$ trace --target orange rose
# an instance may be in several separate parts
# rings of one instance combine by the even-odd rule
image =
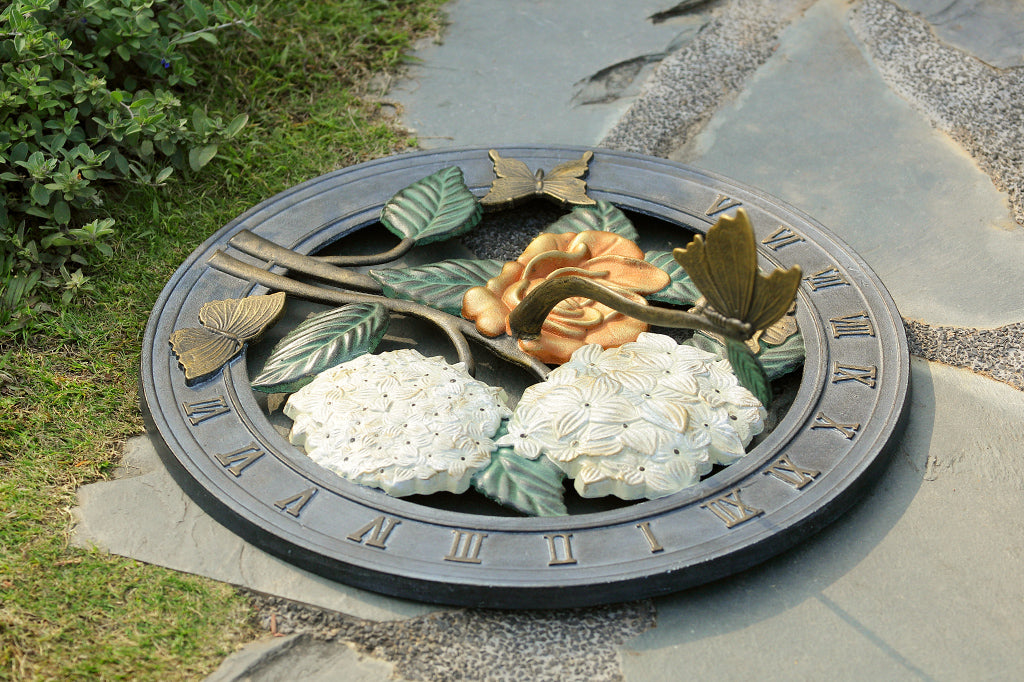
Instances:
[[[647,303],[642,295],[656,292],[669,285],[671,279],[664,271],[644,261],[641,249],[633,242],[614,233],[602,231],[585,231],[580,233],[542,234],[533,240],[517,260],[505,264],[500,274],[485,285],[469,289],[463,299],[462,316],[475,322],[479,332],[491,337],[510,332],[507,315],[537,286],[548,279],[571,275],[590,278],[641,304]],[[597,343],[606,348],[636,340],[637,336],[648,329],[648,325],[618,312],[603,304],[584,297],[573,297],[560,302],[543,323],[541,334],[536,340],[518,342],[522,349],[546,363],[559,364],[566,362],[577,348],[587,344]]]

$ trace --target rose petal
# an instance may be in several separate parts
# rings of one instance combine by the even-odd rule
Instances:
[[[462,314],[464,318],[474,321],[478,330],[483,334],[494,337],[506,331],[506,319],[510,311],[500,299],[490,290],[486,287],[471,287],[465,294],[463,299]]]
[[[671,280],[668,274],[659,268],[641,259],[612,255],[604,255],[589,259],[581,266],[588,270],[609,272],[607,276],[603,278],[622,286],[626,286],[632,291],[645,294],[657,292],[669,285]]]

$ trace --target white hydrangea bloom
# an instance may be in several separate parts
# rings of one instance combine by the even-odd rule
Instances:
[[[503,390],[470,378],[463,364],[449,365],[441,358],[426,358],[415,350],[405,349],[373,355],[364,355],[326,371],[290,397],[283,411],[294,421],[289,438],[320,465],[355,483],[380,488],[394,496],[440,492],[462,493],[469,487],[472,474],[488,464],[495,446],[493,438],[503,419],[511,416]]]
[[[609,350],[593,344],[578,349],[567,363],[552,371],[545,382],[527,388],[509,424],[508,434],[497,442],[532,460],[544,455],[574,479],[575,489],[585,498],[612,495],[625,499],[658,498],[692,486],[716,464],[730,464],[744,455],[744,447],[763,429],[766,410],[748,390],[740,386],[727,361],[716,361],[716,356],[662,335],[642,332],[636,341]]]

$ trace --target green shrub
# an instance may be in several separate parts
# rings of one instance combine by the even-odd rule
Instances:
[[[218,143],[237,135],[247,120],[242,114],[226,122],[179,98],[184,87],[197,85],[193,64],[198,46],[218,43],[217,33],[235,28],[254,33],[255,7],[231,2],[128,0],[14,0],[0,12],[0,262],[0,337],[26,328],[55,301],[66,303],[89,286],[81,268],[96,265],[110,255],[115,222],[102,214],[103,189],[119,182],[163,184],[176,168],[198,170],[215,157]]]

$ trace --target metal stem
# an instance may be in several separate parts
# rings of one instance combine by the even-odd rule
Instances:
[[[378,254],[358,255],[316,256],[315,259],[321,262],[339,266],[355,267],[376,265],[389,262],[403,256],[415,246],[416,242],[413,238],[404,238],[392,249]]]
[[[378,303],[395,312],[417,316],[434,324],[446,334],[456,350],[459,360],[465,364],[470,374],[475,372],[475,362],[467,341],[467,336],[479,342],[499,357],[523,367],[542,380],[548,375],[549,370],[545,364],[518,348],[514,339],[508,336],[492,339],[481,334],[471,322],[418,303],[376,295],[330,289],[296,281],[238,260],[219,250],[208,261],[209,266],[238,278],[254,282],[275,290],[286,292],[305,299],[336,305],[352,303]]]
[[[348,288],[375,293],[381,293],[382,289],[379,283],[370,276],[341,268],[315,258],[299,254],[293,251],[280,246],[247,230],[243,230],[232,236],[228,243],[234,248],[265,261],[272,262],[301,273]]]
[[[742,341],[749,337],[752,332],[750,325],[738,320],[721,317],[710,317],[706,310],[700,314],[652,306],[638,303],[593,280],[576,276],[566,276],[546,281],[539,285],[516,306],[509,315],[509,325],[513,335],[521,339],[535,339],[540,335],[542,324],[553,308],[564,299],[580,296],[595,300],[631,317],[655,326],[690,329],[717,333]]]

